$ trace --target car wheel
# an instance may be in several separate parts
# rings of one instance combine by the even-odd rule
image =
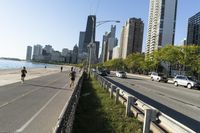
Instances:
[[[178,83],[176,82],[173,83],[175,84],[173,85],[178,86]]]
[[[192,87],[190,83],[188,85],[187,83],[187,88],[191,89]]]
[[[151,80],[154,81],[153,77],[151,77]]]
[[[159,78],[157,78],[157,81],[160,82]]]

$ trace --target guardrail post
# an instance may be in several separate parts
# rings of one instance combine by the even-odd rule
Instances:
[[[126,116],[131,116],[131,109],[132,103],[134,103],[135,102],[134,97],[130,96],[128,96],[128,98],[126,106]]]
[[[110,97],[112,100],[113,96],[113,92],[115,87],[112,83],[111,86]]]
[[[107,91],[108,86],[108,82],[106,80],[105,90]]]
[[[103,78],[103,90],[105,88],[106,82]]]
[[[155,121],[156,119],[157,111],[152,109],[146,109],[145,111],[144,124],[143,129],[143,133],[149,133],[150,129],[150,127],[151,121]]]
[[[103,86],[103,80],[100,76],[101,86],[102,88]]]
[[[119,93],[120,89],[117,88],[116,91],[115,103],[117,104],[119,100]]]
[[[109,92],[109,82],[107,80],[107,84],[106,91]]]

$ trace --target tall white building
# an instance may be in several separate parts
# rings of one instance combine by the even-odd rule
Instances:
[[[42,46],[38,44],[36,45],[34,45],[33,54],[34,55],[36,55],[37,56],[42,54]]]
[[[113,48],[112,59],[116,59],[120,58],[120,48],[121,47],[117,46]]]
[[[42,55],[42,46],[38,44],[36,45],[34,45],[33,50],[33,60],[41,60],[43,56]]]
[[[158,49],[168,44],[173,45],[174,45],[175,29],[176,22],[177,6],[177,1],[179,0],[150,0],[149,14],[148,27],[147,41],[146,52],[147,55],[152,53],[153,51]]]
[[[29,61],[31,60],[32,52],[32,47],[31,46],[27,46],[27,49],[26,60]]]
[[[102,62],[104,62],[112,59],[113,48],[116,46],[117,46],[117,42],[118,42],[117,38],[115,36],[116,30],[116,26],[111,25],[111,31],[108,33],[107,31],[103,37],[102,45],[102,49],[101,58]]]

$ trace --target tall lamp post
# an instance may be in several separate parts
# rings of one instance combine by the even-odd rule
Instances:
[[[106,23],[111,22],[120,23],[120,21],[116,20],[109,20],[96,22],[97,26],[96,24],[96,27],[95,26],[95,21],[93,17],[92,16],[93,25],[92,26],[92,30],[91,41],[88,46],[89,48],[89,58],[88,73],[89,78],[90,77],[91,63],[91,58],[92,54],[91,56],[92,48],[94,46],[94,42],[93,37],[94,36],[93,33],[95,28],[99,26]]]

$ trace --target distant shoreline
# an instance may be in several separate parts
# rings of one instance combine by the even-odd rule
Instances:
[[[23,60],[18,58],[14,58],[4,57],[0,57],[0,59],[8,60],[21,61],[25,61]]]

